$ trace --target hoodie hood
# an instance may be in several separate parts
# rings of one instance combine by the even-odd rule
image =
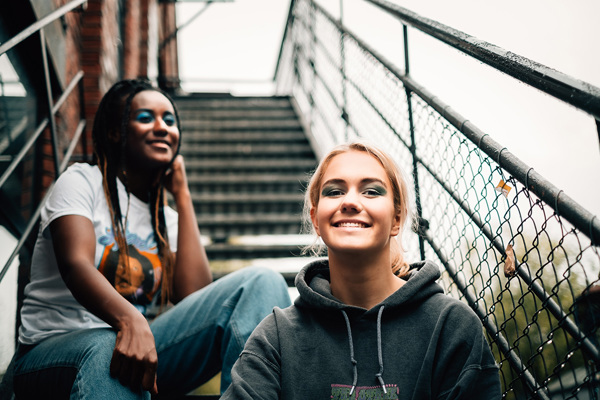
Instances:
[[[296,276],[295,285],[300,295],[294,303],[298,307],[314,308],[324,310],[346,310],[350,309],[363,310],[358,307],[347,305],[341,302],[332,295],[330,285],[330,273],[327,259],[319,259],[305,266]],[[383,304],[387,310],[422,302],[437,293],[443,293],[443,289],[435,282],[441,277],[439,266],[429,261],[420,261],[410,265],[410,269],[406,284],[400,289],[369,311],[376,313]]]

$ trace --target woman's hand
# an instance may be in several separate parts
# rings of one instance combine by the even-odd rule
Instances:
[[[113,377],[117,377],[122,384],[129,387],[136,392],[141,388],[154,394],[158,393],[157,387],[156,374],[158,363],[158,359],[153,335],[145,318],[140,314],[136,321],[127,320],[121,321],[121,325],[117,334],[116,342],[110,366],[110,372]]]
[[[173,162],[170,168],[165,175],[165,179],[164,184],[166,189],[174,196],[177,201],[179,195],[183,193],[189,193],[189,189],[188,184],[184,163],[184,159],[182,155],[178,155]]]

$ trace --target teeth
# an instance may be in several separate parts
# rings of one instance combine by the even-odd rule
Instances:
[[[364,224],[352,222],[346,222],[338,224],[339,227],[358,227],[358,228],[366,226]]]

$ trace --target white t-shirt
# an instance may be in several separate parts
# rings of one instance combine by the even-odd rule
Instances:
[[[34,344],[53,335],[74,330],[109,326],[78,303],[65,284],[58,269],[49,228],[50,223],[61,216],[76,215],[85,217],[92,221],[96,236],[95,265],[115,287],[115,289],[130,301],[143,313],[155,302],[160,284],[162,268],[157,254],[158,250],[153,231],[149,206],[134,196],[129,195],[129,206],[125,188],[121,182],[117,181],[121,211],[127,222],[126,233],[131,273],[126,275],[118,265],[118,254],[109,211],[102,184],[102,176],[98,167],[80,163],[71,166],[61,175],[41,212],[41,225],[33,253],[30,282],[25,289],[25,298],[21,313],[22,324],[19,331],[19,341],[24,344]],[[164,211],[171,250],[176,252],[178,216],[172,208],[165,206]]]

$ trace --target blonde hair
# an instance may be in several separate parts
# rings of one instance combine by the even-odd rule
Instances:
[[[353,142],[336,146],[321,161],[310,179],[304,198],[304,230],[316,234],[310,216],[311,209],[317,209],[320,197],[320,187],[327,168],[335,156],[352,151],[364,152],[376,159],[382,166],[390,182],[395,212],[400,218],[400,232],[409,218],[410,213],[408,188],[401,170],[389,155],[374,145],[363,142]],[[401,277],[407,275],[409,268],[408,262],[404,258],[404,253],[402,243],[402,234],[400,233],[397,238],[391,241],[391,268],[396,275]],[[304,248],[304,253],[311,253],[318,256],[319,248],[315,243]]]

